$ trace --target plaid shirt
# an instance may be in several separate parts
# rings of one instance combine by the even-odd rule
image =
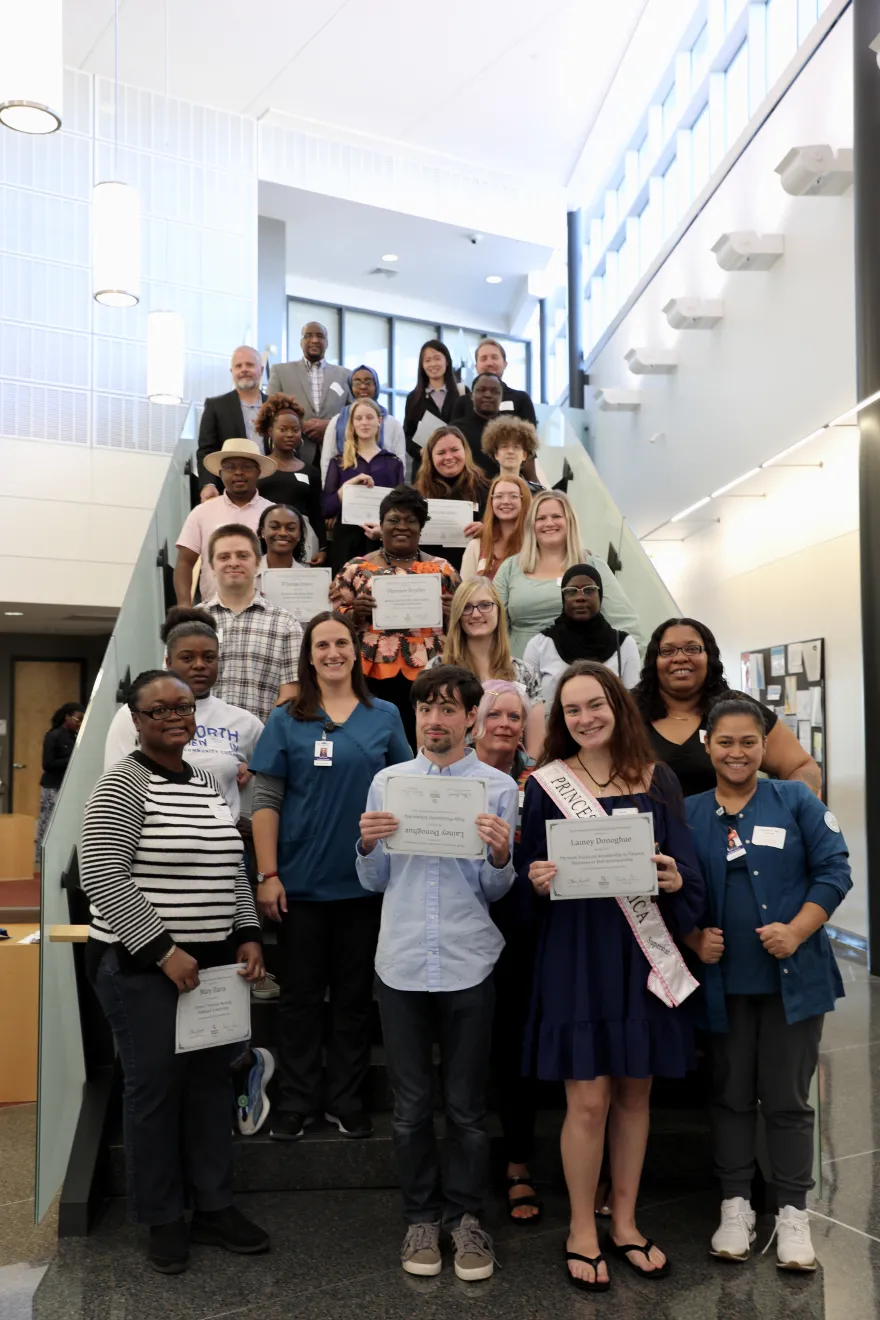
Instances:
[[[320,414],[324,391],[325,360],[321,359],[318,363],[312,363],[304,357],[304,364],[306,368],[313,407],[316,414]]]
[[[258,595],[238,615],[222,604],[216,595],[202,605],[215,619],[220,647],[219,674],[211,695],[249,711],[264,723],[276,704],[281,684],[297,683],[299,653],[303,635],[302,628],[294,616]]]

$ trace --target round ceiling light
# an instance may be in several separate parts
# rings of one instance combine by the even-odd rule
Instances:
[[[502,281],[502,277],[498,275],[488,275],[486,278],[486,282],[490,284],[500,284]]]
[[[398,261],[398,254],[394,253],[387,253],[382,255],[381,259],[382,261],[390,263]]]

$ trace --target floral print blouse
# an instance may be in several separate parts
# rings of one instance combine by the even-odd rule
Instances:
[[[410,632],[380,631],[369,625],[360,632],[362,666],[364,674],[379,679],[391,678],[400,673],[413,681],[432,658],[441,654],[444,646],[444,634],[441,628],[414,629]],[[429,573],[441,575],[441,596],[451,598],[460,583],[459,575],[446,560],[439,557],[416,561],[408,568],[391,567],[382,562],[374,562],[364,556],[349,561],[337,575],[334,584],[342,599],[336,607],[341,614],[350,612],[356,598],[370,592],[373,576],[394,573]]]

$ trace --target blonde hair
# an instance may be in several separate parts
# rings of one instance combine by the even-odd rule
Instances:
[[[563,572],[577,563],[583,562],[584,554],[580,530],[575,512],[566,495],[560,491],[544,490],[533,496],[526,520],[522,548],[519,558],[521,570],[526,574],[536,572],[540,559],[540,552],[535,531],[535,522],[542,504],[550,500],[557,501],[562,508],[566,524],[565,554]]]
[[[376,434],[377,441],[383,418],[383,415],[378,405],[372,399],[362,398],[355,401],[350,407],[345,431],[342,456],[340,465],[342,469],[348,469],[356,466],[358,454],[357,439],[353,424],[355,410],[364,406],[368,406],[374,411],[379,423]]]
[[[492,641],[489,660],[490,671],[493,678],[514,680],[516,676],[512,661],[505,610],[497,590],[489,579],[479,576],[461,583],[453,595],[441,663],[460,666],[475,672],[470,655],[468,638],[461,623],[464,608],[479,590],[486,590],[496,605],[496,626]]]

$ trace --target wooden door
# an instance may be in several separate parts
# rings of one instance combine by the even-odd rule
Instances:
[[[13,762],[23,768],[13,769],[12,788],[12,811],[38,817],[39,810],[43,739],[51,724],[51,717],[58,708],[67,702],[82,700],[83,676],[83,662],[78,660],[16,660],[13,667]]]

